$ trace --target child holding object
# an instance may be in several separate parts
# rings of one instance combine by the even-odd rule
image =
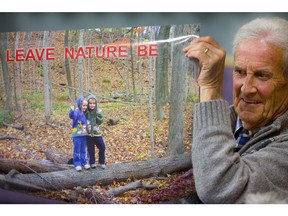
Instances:
[[[105,164],[105,143],[103,139],[102,134],[99,127],[103,122],[104,115],[102,109],[100,109],[97,105],[97,101],[96,96],[92,95],[89,95],[87,99],[88,101],[88,108],[85,113],[87,120],[88,136],[86,137],[87,139],[87,146],[89,157],[89,163],[91,167],[95,169],[96,168],[95,157],[95,144],[99,150],[99,155],[98,162],[101,168],[105,169],[106,165]]]
[[[74,146],[73,153],[73,162],[74,166],[77,171],[81,171],[83,165],[85,169],[90,169],[90,165],[87,163],[86,158],[86,150],[87,144],[86,140],[87,132],[87,121],[84,112],[85,110],[86,112],[88,101],[82,97],[78,97],[76,101],[78,108],[74,110],[74,105],[70,106],[69,116],[72,120],[72,137]]]

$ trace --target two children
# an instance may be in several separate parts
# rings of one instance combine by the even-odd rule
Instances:
[[[72,105],[68,116],[72,119],[72,135],[74,147],[73,154],[73,162],[74,166],[77,171],[81,171],[83,165],[85,169],[96,168],[95,157],[95,144],[99,150],[99,157],[98,162],[101,168],[105,170],[105,143],[98,125],[102,124],[104,115],[101,109],[97,107],[97,101],[95,95],[89,95],[87,99],[83,98],[84,97],[77,98],[76,102],[79,109],[75,109]],[[86,153],[86,146],[88,151],[88,156]],[[89,163],[87,163],[87,159],[87,155]]]

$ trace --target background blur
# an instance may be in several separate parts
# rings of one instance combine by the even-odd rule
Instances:
[[[232,60],[232,43],[233,37],[239,27],[253,19],[259,17],[271,17],[276,16],[288,19],[288,13],[272,12],[232,12],[191,12],[187,13],[179,12],[170,12],[160,13],[150,12],[136,13],[132,12],[126,13],[122,12],[92,13],[87,13],[81,12],[77,13],[65,12],[67,13],[57,12],[52,12],[48,13],[40,12],[29,13],[24,12],[18,13],[10,13],[0,13],[0,32],[30,31],[57,30],[85,29],[107,27],[130,27],[154,25],[158,25],[189,24],[200,24],[200,35],[210,35],[216,39],[227,51],[227,64],[225,70],[225,76],[223,94],[230,104],[232,103]]]
[[[138,26],[174,24],[185,24],[196,23],[201,25],[201,35],[211,35],[226,49],[228,54],[232,54],[231,42],[236,31],[243,24],[257,17],[265,17],[278,16],[288,19],[288,13],[282,13],[276,12],[270,13],[266,12],[244,13],[240,12],[234,13],[226,12],[222,13],[216,12],[209,12],[173,13],[168,12],[162,13],[146,12],[148,13],[126,13],[122,12],[118,13],[81,13],[58,13],[54,12],[50,13],[29,13],[23,12],[21,13],[0,13],[0,31],[3,32],[22,31],[53,30],[83,29],[101,27],[123,27]]]

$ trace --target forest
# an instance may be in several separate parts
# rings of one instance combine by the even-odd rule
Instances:
[[[199,100],[199,90],[195,79],[199,68],[196,62],[187,59],[181,50],[199,35],[200,27],[196,24],[182,25],[133,27],[31,32],[9,32],[0,34],[1,48],[0,123],[0,187],[11,190],[20,190],[32,195],[72,203],[159,203],[163,202],[184,203],[195,194],[192,172],[191,151],[193,120],[193,104]],[[105,120],[101,127],[106,146],[106,162],[107,167],[104,171],[99,168],[77,173],[67,161],[72,157],[73,147],[71,135],[71,120],[68,116],[70,104],[75,104],[76,97],[96,94],[98,104],[104,112]]]

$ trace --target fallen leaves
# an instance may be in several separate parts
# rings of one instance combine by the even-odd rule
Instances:
[[[70,133],[70,119],[62,114],[62,118],[58,116],[57,121],[53,121],[53,126],[43,124],[41,119],[31,122],[27,120],[24,125],[26,130],[20,131],[16,129],[4,127],[0,127],[0,134],[8,134],[12,136],[16,136],[25,140],[1,140],[0,149],[0,156],[4,158],[10,158],[30,160],[35,159],[45,159],[45,153],[47,149],[52,147],[65,154],[72,156],[73,145]],[[147,113],[144,109],[136,109],[135,107],[129,110],[127,106],[123,109],[128,110],[129,117],[125,116],[118,125],[108,126],[106,122],[101,126],[103,133],[103,137],[106,144],[106,153],[107,163],[119,163],[140,160],[146,160],[150,158],[150,136],[148,127],[149,123]],[[172,181],[181,174],[176,174],[163,178],[165,179],[157,178],[142,179],[147,184],[154,184],[158,189],[148,190],[139,188],[135,190],[126,192],[121,196],[112,198],[117,202],[130,204],[143,203],[156,203],[187,196],[187,194],[192,192],[191,182],[187,180],[183,181]],[[166,154],[168,132],[168,119],[161,121],[154,121],[154,133],[155,151],[158,158]],[[56,191],[43,194],[39,193],[37,194],[44,197],[61,200],[69,200],[73,190],[65,190],[63,191]],[[115,182],[108,187],[103,187],[100,185],[93,185],[93,190],[107,190],[123,186],[135,180],[130,179],[126,182]],[[91,203],[84,196],[80,196],[75,203]],[[106,110],[107,119],[111,115],[117,115],[118,110],[114,113],[114,109]],[[189,136],[185,142],[185,150],[191,151]],[[186,124],[188,129],[192,127]],[[16,123],[21,124],[21,122]]]

